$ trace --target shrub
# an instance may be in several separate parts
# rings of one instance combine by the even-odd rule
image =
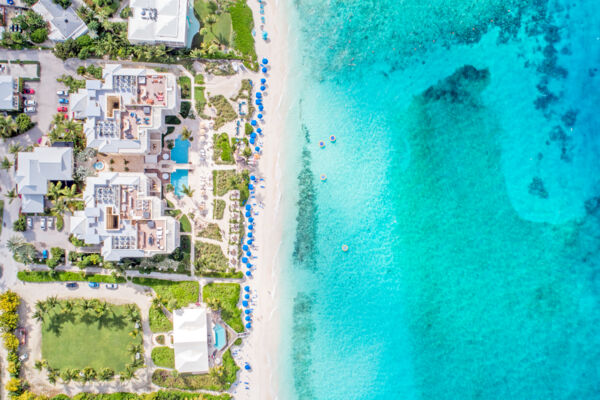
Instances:
[[[226,202],[223,200],[219,199],[215,199],[214,203],[213,214],[213,218],[216,219],[223,219],[224,213],[226,206]]]
[[[178,82],[181,89],[181,98],[184,99],[190,99],[191,95],[191,81],[189,77],[185,76],[181,76],[178,78]]]
[[[245,135],[250,136],[250,135],[254,130],[251,124],[246,122],[245,125]]]
[[[27,131],[32,128],[34,124],[31,120],[30,116],[24,113],[18,114],[15,120],[17,124],[18,130],[19,133],[23,133]]]
[[[191,108],[191,102],[187,101],[182,101],[181,104],[180,111],[180,115],[184,118],[188,118]]]
[[[37,29],[31,33],[30,38],[34,43],[43,43],[48,37],[48,32],[47,28],[39,28]]]
[[[26,231],[27,226],[26,223],[26,217],[23,215],[21,215],[18,219],[14,221],[13,226],[13,230],[17,232],[22,232]]]
[[[120,17],[123,19],[126,19],[132,16],[132,12],[130,8],[130,7],[127,6],[122,9],[120,13]]]
[[[84,240],[80,239],[73,235],[72,234],[69,238],[70,242],[75,246],[78,247],[82,247],[86,245]]]
[[[197,235],[200,237],[208,238],[213,240],[222,241],[222,238],[221,231],[218,225],[214,223],[209,223],[206,228],[200,231]]]
[[[165,315],[160,307],[153,305],[149,311],[149,322],[150,328],[152,332],[167,332],[173,330],[173,326],[171,322]]]
[[[217,95],[209,98],[210,105],[215,108],[217,115],[215,120],[214,129],[220,129],[224,125],[229,122],[233,121],[237,118],[237,114],[233,107],[229,102],[225,96],[221,95]]]
[[[53,269],[60,264],[62,264],[64,260],[65,253],[64,249],[63,249],[59,247],[52,247],[50,253],[51,253],[51,257],[46,261],[46,265],[50,268]]]
[[[201,85],[205,83],[204,78],[205,77],[201,74],[196,74],[194,80],[195,84],[197,84]]]
[[[156,366],[161,367],[170,368],[174,368],[174,350],[169,347],[156,347],[152,349],[151,357],[153,362]]]
[[[58,272],[52,271],[20,271],[16,274],[19,280],[27,282],[42,282],[65,281],[97,282],[100,283],[122,283],[126,282],[125,278],[110,275],[94,274],[89,275],[79,272],[62,271]]]
[[[63,216],[59,214],[59,215],[56,216],[56,227],[57,231],[61,232],[63,230],[64,226],[64,220]]]
[[[19,342],[18,337],[17,339],[16,335],[11,332],[4,332],[2,335],[4,343],[4,346],[8,352],[12,351],[15,352],[18,350]]]
[[[168,124],[173,125],[177,125],[181,124],[181,121],[177,116],[173,115],[169,115],[165,117],[165,123]]]
[[[156,335],[156,340],[158,344],[164,345],[165,343],[165,336],[163,335],[158,335],[157,337]]]

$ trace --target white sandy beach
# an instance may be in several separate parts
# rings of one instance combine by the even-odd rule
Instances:
[[[264,207],[256,207],[260,214],[255,217],[256,226],[257,270],[248,284],[252,289],[254,304],[253,326],[251,335],[247,338],[235,357],[242,368],[238,384],[230,390],[236,399],[278,399],[278,383],[276,379],[279,369],[277,351],[279,340],[278,287],[281,259],[280,251],[283,221],[283,213],[280,204],[282,196],[282,154],[288,103],[285,90],[287,78],[289,51],[287,39],[288,27],[284,3],[266,3],[264,7],[265,28],[271,40],[267,43],[262,39],[260,6],[257,1],[253,0],[248,2],[253,11],[256,28],[256,48],[259,61],[265,56],[269,61],[269,70],[266,77],[268,86],[264,97],[265,121],[261,126],[265,134],[263,140],[263,155],[259,163],[260,174],[264,179],[264,188],[258,188],[256,195],[257,199],[261,199]],[[246,361],[252,366],[251,371],[246,371],[243,367]],[[265,75],[260,73],[255,82]]]

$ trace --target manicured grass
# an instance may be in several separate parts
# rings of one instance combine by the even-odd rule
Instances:
[[[164,305],[168,308],[168,304],[171,299],[177,300],[177,306],[174,308],[181,308],[198,301],[199,293],[199,284],[195,281],[182,281],[178,282],[158,279],[135,277],[132,279],[133,283],[150,287],[159,295],[162,300]]]
[[[223,219],[224,213],[226,206],[226,202],[223,200],[219,199],[215,199],[214,204],[213,214],[213,218],[218,220]]]
[[[173,326],[171,321],[167,318],[160,308],[155,306],[152,306],[149,311],[149,321],[150,329],[154,332],[168,332],[173,330]]]
[[[160,367],[169,368],[174,368],[174,351],[172,348],[164,346],[166,347],[157,347],[153,348],[151,354],[152,360],[156,366]]]
[[[128,345],[141,343],[141,336],[133,337],[128,334],[135,329],[134,323],[126,317],[126,306],[108,305],[108,312],[100,317],[92,312],[84,313],[77,305],[77,301],[73,312],[63,312],[59,304],[48,311],[42,324],[42,357],[47,360],[50,366],[55,369],[92,367],[96,370],[103,368],[110,368],[118,372],[123,371],[132,360],[132,356],[128,350]]]
[[[238,332],[243,332],[244,330],[241,315],[241,311],[237,306],[240,295],[240,285],[236,283],[209,283],[203,287],[202,292],[203,301],[207,303],[214,299],[218,300],[219,308],[223,320],[233,329]]]
[[[237,371],[240,369],[231,355],[230,349],[223,354],[223,362],[224,372],[222,382],[215,376],[208,374],[199,375],[183,374],[173,374],[172,371],[158,369],[154,371],[152,378],[152,382],[157,385],[163,387],[187,390],[198,390],[202,389],[216,391],[223,391],[229,389],[231,385],[236,379]]]
[[[188,217],[186,216],[188,215],[183,214],[179,220],[180,224],[180,231],[183,232],[191,232],[192,230],[191,222],[190,222]]]
[[[213,223],[209,223],[206,228],[205,228],[198,233],[198,237],[201,237],[215,240],[220,241],[222,241],[222,237],[220,229],[218,225],[218,224]]]
[[[195,84],[200,85],[204,84],[205,83],[204,78],[205,77],[201,74],[196,74],[194,80]]]
[[[244,58],[253,63],[252,67],[256,69],[259,67],[256,64],[256,53],[254,43],[254,39],[252,35],[252,31],[254,24],[252,12],[246,3],[246,0],[237,0],[229,9],[232,21],[232,26],[234,34],[234,41],[233,45],[235,49],[242,53],[245,57]]]
[[[196,111],[201,115],[207,102],[205,96],[204,91],[204,87],[198,86],[194,87],[196,106]]]
[[[178,78],[178,82],[181,89],[181,98],[184,99],[190,99],[191,97],[191,79],[187,76],[181,76]]]
[[[106,283],[123,283],[127,281],[122,277],[114,277],[111,275],[91,274],[87,276],[83,273],[64,271],[53,273],[49,271],[19,271],[17,274],[18,279],[27,282],[42,282],[65,281],[76,281]]]

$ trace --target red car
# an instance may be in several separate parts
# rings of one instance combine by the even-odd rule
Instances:
[[[23,91],[24,94],[35,94],[35,90],[33,89],[28,88],[24,88]]]
[[[68,108],[64,106],[60,107],[58,107],[57,110],[59,112],[67,112]]]

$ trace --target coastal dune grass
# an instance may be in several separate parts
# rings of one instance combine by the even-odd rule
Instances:
[[[241,316],[242,312],[237,306],[240,296],[240,285],[236,283],[209,283],[202,288],[202,293],[203,301],[209,304],[217,304],[219,310],[222,318],[229,326],[237,332],[243,332],[244,330]]]
[[[168,307],[171,300],[176,300],[176,309],[190,305],[188,304],[198,302],[199,296],[199,284],[195,281],[173,281],[149,278],[134,277],[132,280],[133,283],[151,287],[161,299],[164,305],[171,311],[173,309]]]

